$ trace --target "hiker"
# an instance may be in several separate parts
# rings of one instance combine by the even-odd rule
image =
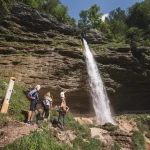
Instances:
[[[35,111],[37,103],[38,103],[39,98],[38,91],[40,90],[41,86],[39,85],[37,85],[33,90],[28,93],[28,98],[29,96],[31,100],[30,109],[28,112],[28,119],[27,123],[30,124],[32,120],[33,117],[32,116],[34,111]]]
[[[68,90],[69,89],[66,90],[62,89],[60,95],[61,100],[65,102],[66,102],[66,99],[65,94]]]
[[[65,116],[69,109],[68,105],[67,107],[65,101],[62,101],[60,107],[58,119],[59,124],[60,122],[61,128],[59,129],[64,130],[65,122]],[[61,120],[62,118],[62,122]]]
[[[51,94],[49,93],[51,92],[49,92],[45,94],[44,97],[43,104],[44,108],[44,112],[43,116],[45,121],[47,121],[49,114],[49,112],[52,108],[52,103],[53,99]]]

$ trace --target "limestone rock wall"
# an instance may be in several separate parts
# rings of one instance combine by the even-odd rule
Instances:
[[[16,76],[16,83],[24,86],[28,88],[32,88],[38,84],[42,85],[41,94],[40,92],[41,98],[46,91],[51,91],[55,99],[55,104],[60,104],[59,93],[61,88],[69,89],[69,93],[66,93],[67,98],[67,102],[73,112],[85,114],[93,113],[92,102],[89,92],[88,79],[84,57],[82,51],[82,45],[81,41],[74,31],[72,26],[58,22],[56,18],[43,14],[32,8],[21,4],[15,4],[10,15],[0,22],[0,79],[9,79],[10,76]],[[111,102],[116,111],[133,110],[145,110],[149,109],[150,85],[150,47],[144,48],[146,47],[132,49],[127,45],[121,45],[107,42],[103,42],[102,36],[95,31],[93,31],[89,33],[88,40],[90,48],[92,51],[97,62]]]

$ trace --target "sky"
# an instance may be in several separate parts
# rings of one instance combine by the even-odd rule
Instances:
[[[92,5],[97,4],[99,7],[100,5],[100,12],[106,14],[107,14],[111,11],[117,8],[117,7],[121,7],[120,8],[125,10],[129,7],[136,3],[136,2],[140,2],[144,0],[60,0],[63,5],[68,6],[69,10],[69,15],[77,20],[79,20],[80,19],[79,14],[81,10],[85,10],[89,9]]]

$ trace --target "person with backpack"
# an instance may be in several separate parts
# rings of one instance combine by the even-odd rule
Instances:
[[[49,112],[52,108],[52,103],[53,99],[51,94],[49,93],[51,92],[49,92],[45,94],[44,97],[43,104],[44,108],[44,112],[43,116],[45,121],[47,121],[49,114]]]
[[[59,112],[58,121],[59,122],[61,126],[60,129],[63,130],[64,130],[65,126],[65,116],[68,111],[69,111],[69,107],[67,105],[66,107],[66,102],[63,100],[61,103]]]
[[[38,84],[34,89],[30,91],[27,95],[28,98],[31,102],[30,106],[30,110],[28,112],[28,118],[27,123],[30,124],[32,123],[32,119],[33,117],[32,116],[34,111],[35,111],[37,103],[38,103],[39,97],[38,93],[41,88],[40,84],[39,86]]]

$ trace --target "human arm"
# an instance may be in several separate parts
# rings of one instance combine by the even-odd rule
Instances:
[[[66,107],[66,112],[70,111],[69,110],[69,107],[67,105]]]
[[[67,89],[63,92],[65,93],[70,89]]]
[[[39,97],[38,90],[35,95],[35,99],[38,101],[39,101]]]
[[[50,108],[48,109],[52,110],[52,101],[50,101]]]
[[[37,90],[35,89],[33,89],[33,90],[29,92],[30,98],[31,99],[33,100],[36,99],[37,94]]]

